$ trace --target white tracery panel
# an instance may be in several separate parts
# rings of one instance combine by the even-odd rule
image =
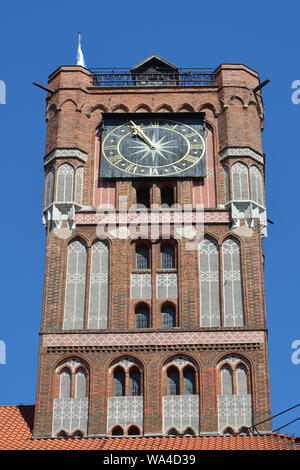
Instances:
[[[131,298],[134,299],[148,299],[152,298],[152,285],[151,274],[145,273],[134,273],[132,274],[131,275]]]
[[[243,326],[244,322],[243,300],[242,285],[241,260],[239,243],[236,240],[228,239],[223,244],[222,250],[223,252],[223,272],[224,306],[224,320],[225,326]]]
[[[196,433],[199,433],[199,395],[169,395],[163,397],[163,432],[166,433],[170,428],[175,427],[177,431],[182,433],[187,427],[192,427]]]
[[[67,277],[66,282],[65,307],[64,324],[64,329],[82,329],[84,325],[85,297],[86,285],[87,248],[85,244],[80,240],[76,240],[71,242],[68,248]]]
[[[55,169],[52,167],[48,172],[46,178],[46,190],[45,203],[45,207],[47,207],[53,202],[54,198],[54,185],[55,173]]]
[[[200,325],[209,327],[216,326],[220,326],[220,314],[219,291],[219,256],[218,247],[216,243],[208,239],[204,239],[199,244],[199,266],[200,288]]]
[[[240,357],[236,355],[232,355],[225,358],[219,365],[219,369],[221,373],[221,385],[222,383],[221,393],[218,397],[218,428],[221,433],[225,428],[230,427],[237,431],[243,426],[252,426],[252,399],[251,394],[248,393],[248,383],[246,367],[241,363],[235,368],[236,363],[241,361]],[[233,376],[235,373],[236,390],[236,394],[233,394]]]
[[[92,247],[91,263],[90,286],[89,313],[88,318],[88,328],[101,329],[107,328],[108,322],[109,291],[109,245],[104,241],[98,240]]]
[[[171,365],[175,365],[179,368],[181,369],[186,366],[189,365],[193,365],[197,370],[198,368],[198,367],[196,363],[191,359],[184,356],[178,356],[174,358],[173,358],[166,362],[163,368],[164,369],[168,368]]]
[[[58,168],[57,173],[57,177],[56,200],[58,202],[73,202],[73,188],[74,172],[74,168],[69,164],[65,163]]]
[[[158,273],[157,276],[157,298],[177,298],[178,294],[177,281],[177,273]]]
[[[54,436],[61,430],[63,430],[70,434],[79,429],[86,434],[88,425],[88,407],[89,405],[88,398],[58,398],[54,399],[53,418],[53,422],[52,435]]]
[[[218,422],[219,432],[221,432],[227,427],[232,427],[236,431],[243,426],[252,426],[252,406],[251,395],[218,395]]]
[[[255,202],[263,206],[263,200],[262,181],[262,177],[260,172],[256,166],[251,166],[250,171],[251,192],[251,199]]]
[[[109,430],[115,425],[120,425],[126,428],[132,424],[140,426],[143,430],[144,410],[144,401],[142,396],[115,396],[113,397],[109,397],[108,402],[108,408],[107,429]]]
[[[231,198],[230,193],[230,171],[228,166],[224,166],[224,180],[225,198],[225,203],[229,202]]]
[[[75,188],[75,202],[79,204],[82,204],[82,194],[83,176],[83,167],[79,167],[76,171]]]
[[[248,168],[245,164],[238,162],[232,166],[232,175],[233,195],[233,199],[238,201],[243,200],[249,200],[249,187],[248,172]]]

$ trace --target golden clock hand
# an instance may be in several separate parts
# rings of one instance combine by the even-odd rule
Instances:
[[[132,130],[133,135],[138,135],[152,150],[156,149],[156,147],[149,137],[143,132],[141,128],[132,121],[130,121],[130,123]]]

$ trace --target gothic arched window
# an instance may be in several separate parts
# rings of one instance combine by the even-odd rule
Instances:
[[[70,398],[71,396],[71,371],[67,368],[66,368],[62,370],[60,374],[60,390],[59,397],[62,398]]]
[[[141,395],[141,375],[140,371],[136,368],[131,368],[129,373],[130,383],[130,395],[134,396],[138,396]]]
[[[231,189],[230,180],[230,171],[228,166],[227,165],[223,167],[224,169],[224,180],[225,198],[225,203],[229,202],[231,199],[231,194],[230,187]]]
[[[74,173],[74,169],[72,165],[66,163],[58,167],[57,174],[57,178],[56,201],[58,202],[73,202],[73,189]]]
[[[233,384],[232,371],[230,366],[226,365],[224,365],[221,370],[221,389],[222,395],[232,395],[233,393]]]
[[[87,250],[86,244],[78,239],[71,242],[68,247],[67,276],[66,283],[65,304],[64,325],[64,329],[82,329],[84,325],[85,299],[86,289]]]
[[[260,172],[256,166],[251,166],[250,171],[251,194],[251,199],[255,202],[263,206],[263,199],[262,180],[262,176]]]
[[[180,394],[179,381],[179,372],[177,368],[172,367],[170,368],[169,368],[167,372],[168,382],[169,395],[178,395]]]
[[[200,241],[198,249],[199,259],[200,294],[200,325],[203,327],[207,327],[220,326],[220,303],[219,288],[219,252],[218,245],[210,239],[207,238]]]
[[[196,393],[195,373],[195,371],[192,367],[186,366],[183,371],[184,387],[184,394],[187,395],[192,395]]]
[[[174,247],[170,244],[163,244],[161,247],[161,268],[164,269],[174,269],[175,267],[175,252]]]
[[[46,185],[45,192],[46,190],[45,201],[45,207],[48,207],[54,200],[54,184],[55,174],[55,170],[52,166],[48,172],[46,178]]]
[[[143,245],[138,245],[136,248],[136,269],[149,269],[149,250],[147,246]]]
[[[83,178],[83,167],[79,167],[76,169],[75,184],[75,202],[79,204],[83,203],[82,202],[82,196]]]
[[[148,328],[149,326],[149,310],[147,306],[142,305],[137,307],[135,313],[135,327],[138,328]]]
[[[162,327],[164,328],[168,328],[175,327],[176,325],[176,318],[175,309],[171,306],[167,305],[163,305],[161,314],[162,318],[161,320],[162,322]]]
[[[117,396],[125,396],[125,372],[122,367],[117,367],[114,371],[114,395]]]
[[[109,291],[109,246],[107,242],[103,240],[100,240],[92,245],[91,252],[90,283],[89,309],[88,318],[88,328],[99,329],[103,329],[107,328],[108,324]]]
[[[225,326],[244,326],[243,296],[240,246],[237,240],[232,239],[228,239],[224,241],[222,248],[223,256],[223,273],[224,317]]]
[[[78,398],[83,398],[87,396],[87,375],[85,369],[81,368],[80,368],[76,370],[75,379],[75,397]]]
[[[233,199],[237,201],[244,200],[249,200],[249,187],[248,168],[245,164],[238,162],[232,165],[232,183],[233,195]]]

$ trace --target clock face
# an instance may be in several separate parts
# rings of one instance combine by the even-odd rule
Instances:
[[[105,167],[113,169],[108,172],[112,176],[120,173],[129,177],[163,177],[196,174],[191,169],[199,164],[205,154],[205,141],[203,137],[203,127],[199,125],[199,115],[198,119],[198,125],[190,120],[179,119],[181,115],[171,118],[167,117],[149,116],[141,118],[137,114],[128,116],[121,124],[116,126],[112,125],[108,128],[102,144],[102,154],[101,163],[105,159]]]

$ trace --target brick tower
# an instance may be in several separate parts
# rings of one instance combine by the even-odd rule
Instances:
[[[43,217],[47,235],[47,242],[34,437],[134,435],[206,435],[249,432],[248,428],[270,417],[270,407],[263,270],[262,237],[266,236],[266,216],[264,192],[264,156],[262,149],[263,107],[257,72],[241,64],[223,64],[215,70],[183,70],[154,54],[128,71],[89,70],[79,66],[61,66],[50,76],[46,110],[47,128]],[[271,431],[269,422],[258,427],[261,433]]]

